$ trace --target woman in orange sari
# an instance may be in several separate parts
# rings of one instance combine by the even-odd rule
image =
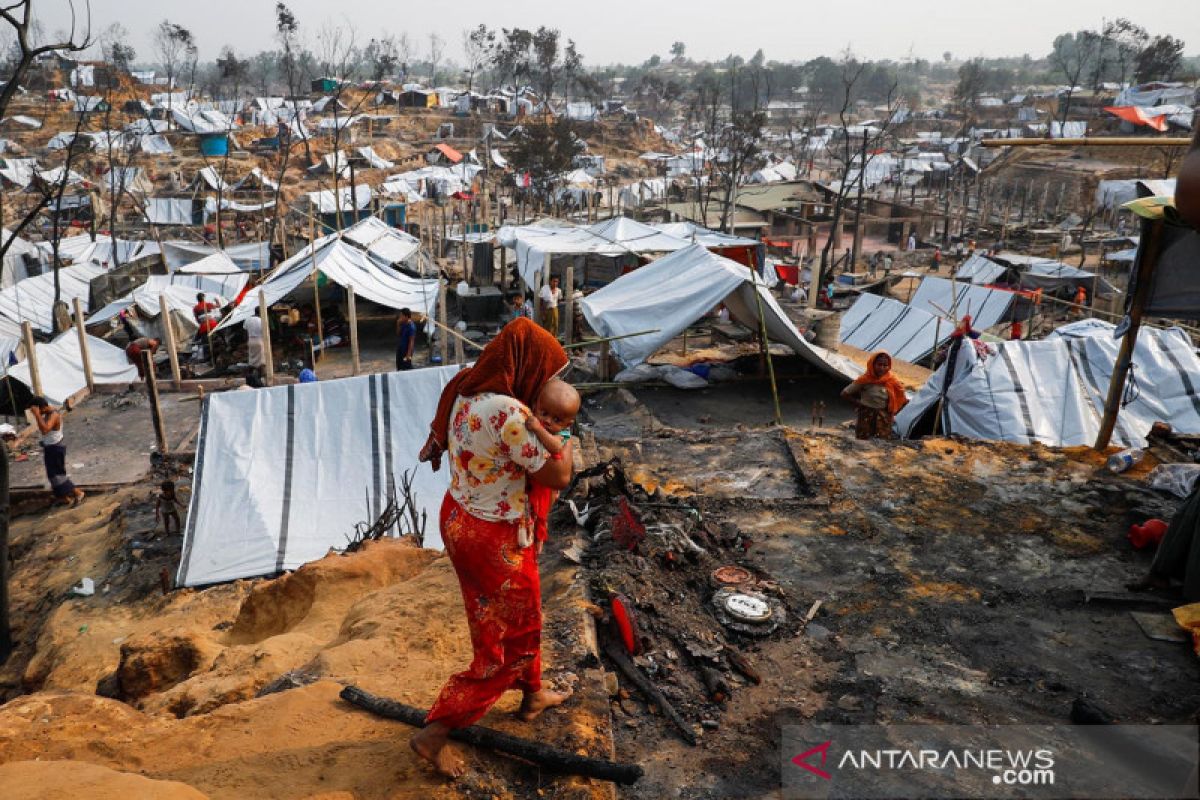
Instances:
[[[856,438],[864,440],[874,438],[891,439],[894,425],[895,414],[907,404],[907,398],[900,382],[891,372],[892,361],[889,354],[881,351],[874,354],[868,359],[866,372],[843,390],[841,396],[857,406]]]
[[[539,392],[569,361],[557,339],[526,318],[518,318],[509,323],[481,354],[475,365],[460,372],[443,390],[430,435],[419,457],[438,470],[443,453],[448,454],[451,482],[439,515],[443,543],[459,578],[474,654],[470,668],[449,678],[428,715],[425,727],[411,738],[411,748],[443,774],[455,778],[463,773],[463,762],[446,746],[450,732],[479,720],[506,690],[519,689],[524,694],[519,716],[529,722],[546,709],[564,702],[569,695],[542,689],[540,651],[542,622],[539,579],[531,505],[528,501],[530,480],[555,490],[565,488],[571,478],[572,452],[569,440],[562,452],[552,456],[525,426]]]

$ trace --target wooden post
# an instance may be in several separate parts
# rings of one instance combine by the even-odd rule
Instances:
[[[91,391],[95,391],[95,385],[91,362],[84,317],[80,298],[76,297],[73,301],[75,318],[80,347],[81,359],[87,387]]]
[[[443,282],[439,296],[438,319],[442,329],[439,332],[439,353],[441,360],[443,366],[448,364],[449,354],[447,299],[448,283]]]
[[[147,392],[151,407],[152,419],[157,442],[158,451],[162,456],[169,452],[166,436],[165,428],[162,417],[153,357],[152,353],[148,349],[141,352],[143,363]]]
[[[271,344],[270,318],[264,289],[259,289],[259,310],[262,323],[262,339],[264,366],[263,382],[267,386],[272,386],[274,374],[273,365],[273,356]]]
[[[181,374],[174,330],[166,294],[165,292],[160,294],[160,315],[166,345],[170,361],[172,377],[172,384],[174,389],[179,390],[181,383]]]
[[[314,304],[317,328],[317,342],[321,346],[313,352],[315,352],[314,358],[323,358],[324,351],[323,340],[324,340],[322,316],[321,312],[318,281],[319,277],[319,271],[314,268],[312,279],[313,281]]]
[[[600,361],[600,381],[608,381],[610,378],[610,341],[601,342]]]
[[[539,309],[537,321],[540,323],[546,310],[542,306],[540,291],[543,286],[548,285],[552,272],[552,254],[547,252],[544,257],[543,268],[539,276],[538,282],[536,286],[532,287],[535,293],[535,307]]]
[[[360,359],[359,340],[356,310],[356,298],[352,286],[346,286],[347,301],[350,331],[350,340],[352,364],[352,375],[358,375],[360,371]]]
[[[1158,220],[1144,223],[1138,258],[1134,292],[1129,307],[1129,327],[1123,337],[1112,375],[1100,428],[1094,447],[1098,451],[1104,451],[1109,445],[1119,411],[1146,302],[1149,295],[1152,274],[1161,250],[1164,222]]]
[[[38,368],[32,328],[30,322],[26,321],[22,323],[22,338],[26,356],[29,366],[32,388],[34,396],[42,396],[42,385]]]
[[[465,353],[462,339],[456,336],[454,338],[455,363],[461,365],[466,363]]]
[[[574,273],[574,268],[573,263],[567,265],[565,273],[565,295],[564,322],[565,330],[563,336],[563,340],[565,344],[571,344],[573,341],[573,326],[575,304]]]

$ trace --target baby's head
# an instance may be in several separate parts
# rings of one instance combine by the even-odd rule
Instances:
[[[558,433],[567,428],[572,424],[579,410],[581,402],[580,396],[573,386],[560,379],[552,378],[542,389],[538,396],[533,410],[534,414],[545,429],[552,433]]]

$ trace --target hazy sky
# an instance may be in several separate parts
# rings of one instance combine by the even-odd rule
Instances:
[[[835,55],[849,45],[859,56],[870,58],[901,58],[910,54],[933,59],[949,49],[956,57],[1045,54],[1058,33],[1083,27],[1099,27],[1103,18],[1128,17],[1155,34],[1169,33],[1186,41],[1188,54],[1200,53],[1200,12],[1185,11],[1198,0],[1185,0],[1174,8],[1125,0],[1012,0],[1002,3],[960,2],[945,0],[759,0],[752,2],[701,0],[675,3],[629,0],[486,0],[458,0],[452,4],[353,0],[290,0],[289,5],[310,37],[325,20],[350,22],[362,43],[382,33],[407,32],[424,46],[429,33],[436,30],[447,40],[446,57],[461,60],[461,30],[481,22],[496,27],[557,27],[576,42],[588,65],[641,62],[654,53],[666,56],[673,40],[686,42],[688,55],[699,59],[720,58],[732,52],[748,57],[761,46],[769,60],[803,60],[820,55]],[[149,31],[164,17],[189,29],[196,35],[203,59],[212,58],[225,43],[244,55],[272,46],[274,0],[93,0],[93,16],[98,29],[118,20],[129,30],[140,61],[154,59]],[[64,24],[65,0],[36,0],[46,28],[51,31]]]

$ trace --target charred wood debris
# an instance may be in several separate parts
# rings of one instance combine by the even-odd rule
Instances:
[[[583,567],[589,586],[602,658],[620,678],[614,701],[630,716],[637,712],[631,690],[652,710],[661,715],[685,742],[697,744],[699,729],[716,728],[732,693],[763,680],[755,664],[755,652],[764,641],[796,636],[820,609],[820,600],[798,611],[779,585],[755,563],[750,552],[753,541],[733,523],[713,521],[688,500],[648,491],[628,479],[619,457],[578,472],[555,506],[550,529],[564,531],[574,524],[582,528],[584,545],[566,549],[563,555]]]

